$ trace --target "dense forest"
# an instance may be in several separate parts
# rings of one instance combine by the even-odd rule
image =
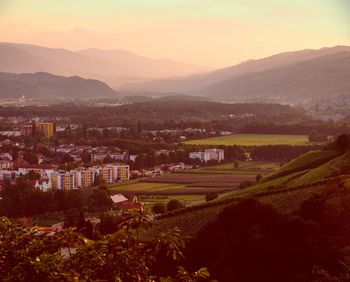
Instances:
[[[28,106],[19,108],[15,107],[0,107],[0,115],[4,117],[9,117],[20,116],[28,118],[39,116],[54,120],[63,120],[73,123],[100,126],[119,126],[130,127],[134,126],[138,121],[142,121],[145,125],[145,129],[153,129],[168,128],[170,126],[182,121],[189,122],[197,122],[181,125],[187,127],[196,127],[200,125],[200,122],[206,122],[216,120],[232,120],[232,122],[243,119],[263,120],[270,122],[277,117],[282,121],[300,120],[301,111],[290,106],[277,104],[227,104],[214,102],[198,101],[183,101],[175,100],[170,102],[156,99],[149,102],[145,102],[115,106],[94,107],[84,104],[75,104],[73,103],[48,106]]]

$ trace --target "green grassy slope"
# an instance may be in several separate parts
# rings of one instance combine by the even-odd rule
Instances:
[[[337,152],[332,150],[315,150],[304,154],[283,166],[268,176],[264,178],[264,181],[277,178],[286,175],[299,171],[315,168],[321,165],[326,163],[331,160],[337,156]]]
[[[318,194],[341,187],[345,187],[350,188],[350,175],[334,176],[342,172],[345,166],[350,166],[350,152],[338,157],[335,151],[314,151],[305,154],[281,168],[277,173],[273,173],[271,178],[262,182],[242,190],[233,191],[214,201],[184,210],[171,213],[156,221],[156,230],[174,227],[176,226],[185,231],[186,235],[195,235],[198,230],[206,223],[214,219],[217,215],[224,207],[233,202],[238,201],[243,198],[252,196],[260,199],[265,202],[275,205],[280,211],[288,213],[295,211],[300,205],[304,201],[314,194]]]

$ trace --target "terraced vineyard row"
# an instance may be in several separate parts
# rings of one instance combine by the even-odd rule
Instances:
[[[261,192],[251,193],[246,193],[242,195],[238,196],[234,196],[218,200],[203,204],[180,209],[160,215],[158,218],[165,218],[174,216],[182,214],[189,212],[201,210],[212,207],[228,204],[232,202],[239,201],[250,196],[255,196],[253,197],[259,198],[268,196],[278,194],[294,191],[301,189],[305,189],[321,185],[334,184],[340,184],[349,179],[349,175],[340,175],[342,176],[333,177],[306,184],[296,185],[285,188],[279,189],[275,189]]]
[[[346,175],[327,179],[304,185],[297,185],[282,189],[249,194],[231,198],[216,201],[171,212],[158,217],[152,230],[152,232],[158,232],[168,228],[179,227],[183,232],[186,235],[194,236],[205,224],[215,219],[218,214],[230,203],[241,200],[250,196],[258,197],[263,202],[271,204],[275,206],[282,211],[287,213],[293,211],[304,201],[312,196],[312,195],[320,193],[331,187],[329,186],[337,187],[347,181],[350,182],[350,176]]]

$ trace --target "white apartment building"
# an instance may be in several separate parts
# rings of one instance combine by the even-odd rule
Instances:
[[[75,181],[75,173],[73,172],[62,171],[58,171],[50,175],[52,176],[51,177],[52,187],[54,189],[68,190],[72,189],[77,188]]]
[[[219,162],[222,162],[220,161],[224,160],[224,151],[223,149],[219,149],[213,148],[215,149],[207,149],[203,152],[190,152],[189,154],[189,158],[192,159],[199,159],[199,160],[207,162],[211,160],[215,160]]]
[[[102,167],[97,167],[98,171],[98,174],[101,175],[103,180],[107,183],[112,183],[118,181],[124,181],[129,180],[130,176],[130,172],[129,165],[113,164],[108,164],[110,165],[100,166]]]
[[[93,186],[95,179],[96,176],[98,172],[98,170],[93,168],[89,168],[85,169],[79,169],[72,171],[74,173],[75,177],[75,183],[77,188],[87,188]]]
[[[213,148],[215,149],[206,149],[204,152],[204,161],[215,160],[219,162],[222,162],[220,161],[224,160],[224,151],[223,149],[219,149]]]

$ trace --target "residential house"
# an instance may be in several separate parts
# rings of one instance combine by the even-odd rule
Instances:
[[[6,160],[0,160],[0,170],[8,170],[12,169],[13,165],[12,161]]]

